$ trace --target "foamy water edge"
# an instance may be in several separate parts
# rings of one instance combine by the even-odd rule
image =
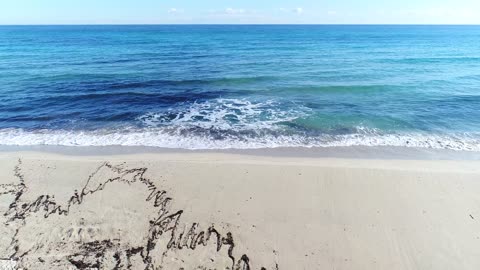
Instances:
[[[166,133],[160,130],[121,132],[97,131],[65,131],[53,130],[25,131],[20,129],[0,130],[0,145],[11,146],[34,146],[38,145],[59,146],[139,146],[198,150],[217,149],[248,149],[298,147],[336,147],[359,146],[392,146],[455,150],[480,152],[480,139],[467,135],[462,136],[457,135],[411,134],[359,134],[337,135],[326,135],[315,137],[305,137],[298,135],[282,135],[276,136],[270,135],[248,138],[228,138],[217,140],[204,136],[197,135],[187,136]]]

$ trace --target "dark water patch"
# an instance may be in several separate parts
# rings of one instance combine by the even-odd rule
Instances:
[[[209,99],[218,97],[224,92],[220,91],[185,91],[183,92],[152,93],[130,92],[102,93],[97,93],[76,95],[50,96],[42,99],[47,102],[52,102],[52,104],[69,104],[73,106],[76,104],[81,104],[90,105],[83,102],[92,102],[95,104],[105,104],[118,105],[124,103],[135,105],[148,105],[152,103],[159,105],[169,105],[184,102]]]
[[[208,87],[222,86],[229,88],[234,88],[240,86],[254,85],[263,82],[274,82],[277,78],[268,76],[217,78],[191,79],[176,80],[174,79],[169,80],[147,79],[129,79],[128,77],[142,76],[139,74],[119,74],[115,75],[103,74],[65,74],[63,75],[58,75],[42,77],[38,76],[22,80],[26,83],[30,83],[31,87],[27,86],[28,88],[37,90],[37,91],[57,93],[83,91],[103,91],[123,89],[134,89],[150,91],[151,90],[168,90],[172,88],[182,90],[201,88],[208,91]]]
[[[167,87],[190,86],[198,86],[219,85],[227,85],[231,87],[236,85],[251,84],[264,81],[270,81],[276,79],[272,77],[263,76],[261,77],[249,77],[227,78],[215,78],[203,79],[181,80],[150,80],[139,82],[116,82],[107,84],[106,89],[129,89],[133,88],[156,87]]]
[[[48,121],[53,120],[56,118],[53,116],[38,116],[20,115],[18,116],[11,117],[7,118],[4,118],[0,117],[0,121],[17,122],[32,121]]]
[[[97,115],[93,114],[88,120],[93,121],[107,122],[126,121],[135,119],[139,114],[139,112],[135,111],[131,111],[133,112],[114,112],[103,115]]]

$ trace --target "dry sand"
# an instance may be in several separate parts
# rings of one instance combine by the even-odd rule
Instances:
[[[0,213],[0,266],[9,263],[23,269],[188,269],[347,269],[422,269],[480,269],[480,161],[418,161],[268,157],[213,153],[145,154],[106,156],[62,156],[55,153],[0,153]]]

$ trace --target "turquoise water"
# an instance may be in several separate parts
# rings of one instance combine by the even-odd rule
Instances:
[[[350,146],[355,145],[420,147],[480,151],[480,26],[186,26],[0,26],[0,145],[138,145],[195,149]]]

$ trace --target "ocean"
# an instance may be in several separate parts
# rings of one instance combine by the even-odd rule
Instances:
[[[296,25],[156,25],[113,26],[0,26],[0,145],[36,145],[99,146],[116,145],[195,149],[240,149],[290,147],[393,146],[480,151],[480,26]]]

